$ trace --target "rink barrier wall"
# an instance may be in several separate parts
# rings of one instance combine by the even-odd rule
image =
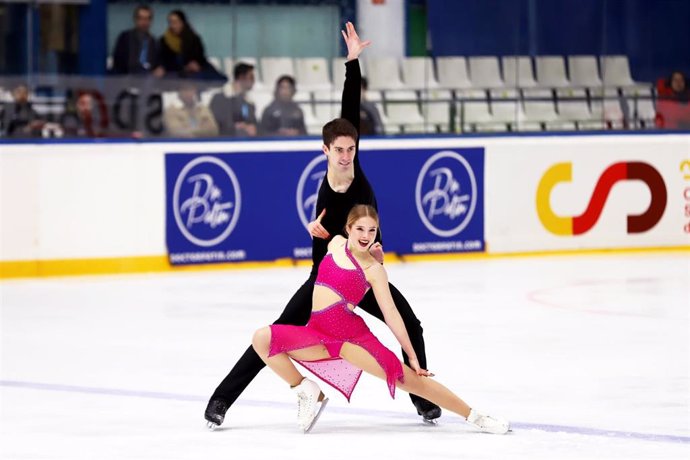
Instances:
[[[392,153],[409,154],[411,168],[415,157],[449,150],[457,152],[480,149],[484,151],[483,191],[483,252],[415,254],[390,249],[395,245],[390,230],[384,236],[389,261],[442,259],[634,251],[689,251],[690,245],[690,134],[550,136],[444,137],[362,139],[362,165],[378,193],[383,219],[387,219],[383,196],[393,196],[388,189],[397,177],[385,172]],[[318,139],[265,141],[110,142],[0,143],[0,278],[87,274],[151,272],[200,269],[196,267],[170,266],[166,236],[166,154],[225,155],[273,152],[276,158],[296,152],[313,152],[313,158],[318,158],[321,145]],[[201,269],[249,268],[309,263],[278,254],[272,259],[205,265]],[[411,228],[412,217],[402,221],[384,220],[384,232],[387,227]],[[402,213],[415,209],[414,202],[399,205]],[[297,215],[294,192],[290,192],[291,212]],[[259,178],[266,162],[255,167]],[[395,162],[396,174],[404,162]],[[407,176],[414,177],[418,171],[406,171]]]

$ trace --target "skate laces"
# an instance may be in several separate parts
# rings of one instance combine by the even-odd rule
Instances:
[[[305,379],[296,387],[294,387],[298,398],[298,424],[303,427],[309,424],[316,413],[316,404],[321,392],[319,386],[307,379]]]

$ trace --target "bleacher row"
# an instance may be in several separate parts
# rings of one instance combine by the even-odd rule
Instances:
[[[456,57],[409,57],[405,58],[371,57],[361,62],[362,71],[369,81],[367,99],[378,105],[387,133],[412,132],[450,132],[546,130],[621,129],[627,122],[630,128],[654,128],[654,89],[652,84],[633,81],[627,56],[570,56],[566,59],[561,56],[501,56]],[[345,74],[344,59],[273,57],[211,58],[211,63],[231,76],[235,62],[247,62],[255,65],[256,85],[250,96],[256,105],[259,116],[272,99],[274,82],[283,74],[296,77],[298,89],[295,100],[302,107],[309,134],[319,134],[322,124],[338,115],[340,96]],[[176,104],[176,94],[168,93],[163,104]],[[208,102],[216,90],[202,94],[202,102]]]

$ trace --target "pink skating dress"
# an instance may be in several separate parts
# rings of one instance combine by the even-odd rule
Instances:
[[[331,358],[316,361],[296,361],[343,394],[349,400],[361,375],[362,371],[340,357],[340,349],[345,342],[360,346],[369,352],[384,370],[391,397],[395,397],[396,380],[403,382],[403,370],[399,358],[375,337],[362,318],[351,310],[347,304],[357,305],[370,287],[363,270],[345,244],[345,251],[355,268],[349,269],[338,266],[331,253],[327,254],[320,264],[315,284],[328,287],[342,299],[321,310],[312,312],[307,326],[283,325],[271,325],[271,337],[269,357],[277,354],[320,344],[325,346]]]

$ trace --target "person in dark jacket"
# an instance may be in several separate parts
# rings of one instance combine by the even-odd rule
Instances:
[[[152,74],[159,77],[164,75],[164,68],[158,65],[158,45],[156,40],[150,32],[153,16],[153,10],[148,5],[138,5],[133,12],[134,28],[121,32],[117,39],[113,54],[113,65],[111,72],[118,75],[129,74],[139,75]]]
[[[6,120],[6,137],[21,138],[40,137],[41,129],[45,122],[33,108],[29,98],[29,94],[28,87],[24,84],[19,84],[14,88],[12,92],[14,103],[7,106],[0,120]]]
[[[212,80],[227,80],[224,76],[209,63],[205,55],[204,46],[201,39],[188,22],[185,14],[179,10],[169,12],[168,19],[168,28],[160,40],[159,49],[159,61],[168,76]]]
[[[293,101],[296,90],[296,83],[294,78],[288,75],[283,75],[276,81],[275,98],[273,102],[264,110],[261,116],[261,134],[267,136],[295,136],[306,135],[306,128],[302,109]]]

